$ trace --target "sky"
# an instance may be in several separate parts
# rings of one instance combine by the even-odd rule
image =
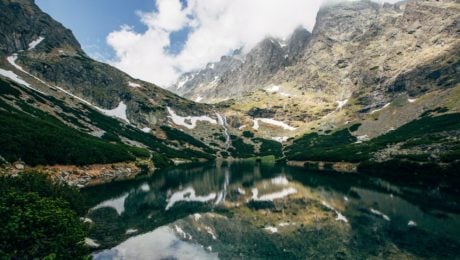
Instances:
[[[287,38],[300,25],[311,31],[314,25],[317,11],[326,0],[35,0],[38,6],[73,32],[85,51],[93,58],[108,63],[137,78],[165,87],[175,82],[181,73],[203,68],[207,63],[219,61],[220,57],[240,48],[247,51],[266,37]]]

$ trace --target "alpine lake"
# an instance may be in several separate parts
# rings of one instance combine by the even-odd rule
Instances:
[[[416,185],[406,186],[379,178],[360,175],[310,171],[267,162],[220,162],[197,166],[185,165],[141,176],[133,180],[110,183],[84,189],[92,207],[86,216],[91,222],[90,240],[98,245],[93,254],[94,259],[304,259],[361,259],[378,258],[403,259],[426,258],[451,259],[460,258],[460,202],[458,197],[442,192],[438,188]]]

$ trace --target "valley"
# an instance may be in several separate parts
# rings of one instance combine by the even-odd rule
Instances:
[[[460,249],[455,232],[459,231],[460,143],[460,5],[456,0],[435,1],[409,0],[392,4],[361,0],[324,3],[319,10],[312,32],[299,25],[287,38],[267,37],[251,48],[238,48],[200,69],[184,72],[173,85],[161,87],[133,77],[109,64],[95,60],[86,53],[72,31],[41,10],[34,0],[0,0],[0,179],[0,220],[8,225],[0,233],[6,240],[0,243],[0,257],[59,259],[69,256],[83,257],[90,255],[97,259],[129,259],[176,258],[180,259],[289,258],[456,258]],[[45,241],[44,236],[53,220],[72,230],[59,245],[53,242],[34,245],[35,241]],[[44,213],[43,224],[26,225],[18,232],[15,220],[31,223],[39,220]],[[35,230],[35,240],[21,236]],[[77,243],[75,250],[66,255],[66,249]],[[59,210],[59,221],[50,215]],[[442,232],[435,229],[445,220]],[[60,234],[53,228],[54,239]],[[151,243],[158,244],[152,252]]]

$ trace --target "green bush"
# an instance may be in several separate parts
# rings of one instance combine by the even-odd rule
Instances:
[[[276,159],[282,157],[282,147],[281,143],[277,142],[277,141],[260,138],[254,138],[253,141],[259,143],[261,143],[259,151],[258,156],[265,156],[274,155]]]
[[[108,142],[81,132],[69,127],[51,116],[41,111],[22,104],[27,109],[29,114],[27,114],[12,107],[0,102],[0,106],[9,110],[0,110],[0,153],[7,161],[14,161],[20,159],[24,160],[28,165],[41,165],[68,164],[84,165],[96,163],[109,163],[134,160],[136,158],[128,151],[129,147],[125,145],[108,143]]]
[[[163,169],[171,166],[175,164],[170,160],[170,159],[163,155],[158,153],[153,153],[152,156],[152,160],[154,164],[154,167],[159,169]]]
[[[361,162],[366,161],[372,158],[373,153],[390,145],[398,143],[403,143],[403,148],[407,148],[419,145],[438,143],[443,142],[443,138],[437,135],[438,133],[448,131],[456,131],[460,129],[460,112],[453,114],[446,114],[434,117],[426,116],[408,123],[395,130],[366,142],[360,143],[355,143],[356,138],[350,134],[349,130],[353,130],[355,127],[351,125],[350,129],[343,129],[335,132],[329,135],[319,135],[316,133],[307,134],[300,138],[295,140],[292,145],[286,149],[286,156],[290,160],[334,161]],[[453,147],[446,147],[447,151],[440,158],[445,161],[452,161],[458,158],[458,144],[448,144]],[[429,157],[424,155],[420,156],[411,155],[404,158],[416,161],[426,161]]]
[[[245,137],[250,138],[254,137],[254,134],[250,131],[243,131],[242,135]]]
[[[76,201],[80,196],[77,191],[66,186],[54,184],[41,175],[35,174],[25,174],[17,178],[5,177],[0,177],[0,186],[2,193],[0,197],[0,222],[2,226],[0,230],[0,258],[28,259],[43,258],[47,256],[52,256],[57,259],[82,258],[88,253],[84,245],[84,239],[88,232],[78,216],[77,211],[85,211],[81,201]]]

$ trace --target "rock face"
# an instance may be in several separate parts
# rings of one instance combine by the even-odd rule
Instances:
[[[87,56],[71,32],[62,25],[40,10],[33,0],[0,0],[0,68],[15,74],[41,93],[64,102],[66,106],[75,108],[74,113],[82,120],[69,120],[69,115],[64,115],[60,119],[73,127],[86,131],[90,128],[101,137],[109,128],[114,130],[117,126],[104,124],[108,129],[97,129],[87,123],[94,123],[95,118],[89,119],[83,112],[88,105],[94,109],[107,115],[119,118],[128,128],[135,129],[154,135],[160,139],[167,139],[164,132],[161,128],[166,125],[183,130],[195,138],[199,138],[207,143],[209,136],[223,134],[224,128],[217,123],[217,117],[215,109],[208,105],[195,103],[156,86],[150,83],[135,79],[111,66],[94,60]],[[184,119],[205,116],[215,123],[210,125],[199,120],[196,128],[189,129],[172,121],[173,117],[170,111],[174,111],[175,115]],[[70,110],[53,105],[49,107],[37,105],[37,108],[54,115],[60,115]],[[131,142],[133,137],[128,140],[122,138],[124,142],[139,146],[152,141],[146,138],[140,144]],[[224,142],[212,139],[213,144],[224,147]],[[176,146],[185,146],[183,141]],[[50,103],[56,102],[50,98]]]
[[[28,72],[53,86],[58,86],[104,109],[114,109],[122,102],[127,105],[127,116],[130,121],[140,127],[156,127],[167,120],[166,106],[176,104],[185,112],[202,114],[208,109],[204,106],[198,105],[176,96],[152,84],[134,79],[122,72],[106,64],[95,61],[88,57],[81,48],[78,42],[70,31],[54,20],[48,15],[42,12],[32,0],[0,0],[0,56],[17,55],[16,63]],[[36,44],[32,49],[31,46],[35,40]],[[133,83],[139,87],[133,87]]]
[[[71,31],[65,28],[59,23],[54,20],[48,15],[40,11],[36,6],[33,0],[2,0],[0,3],[0,26],[2,30],[0,32],[0,53],[7,54],[17,52],[21,50],[25,50],[29,48],[29,43],[37,39],[41,36],[46,35],[47,40],[36,48],[43,51],[48,51],[54,48],[60,48],[70,47],[76,50],[81,51],[80,45],[73,35]]]
[[[323,93],[328,96],[342,100],[352,98],[359,99],[358,103],[365,109],[381,106],[400,93],[416,96],[435,89],[452,87],[460,81],[459,66],[459,4],[455,1],[424,1],[414,0],[393,4],[380,4],[363,0],[337,3],[323,6],[317,16],[317,21],[312,34],[303,29],[297,29],[286,43],[276,39],[266,39],[246,54],[223,58],[223,60],[239,60],[224,70],[221,66],[227,66],[228,62],[219,62],[200,71],[185,75],[180,79],[180,83],[170,89],[178,94],[204,102],[216,102],[264,88],[270,84],[281,85],[288,85],[304,92]],[[201,74],[208,74],[212,67],[220,65],[219,69],[211,77],[201,78]],[[187,80],[194,74],[195,80]]]
[[[246,54],[241,54],[239,50],[231,56],[223,56],[219,62],[208,64],[206,68],[202,70],[185,74],[181,76],[177,84],[169,88],[171,90],[185,97],[198,101],[215,102],[229,99],[231,97],[240,96],[250,91],[257,89],[271,78],[276,73],[289,65],[295,64],[309,41],[311,35],[306,29],[299,27],[294,32],[287,41],[273,38],[266,38],[252,49]]]

